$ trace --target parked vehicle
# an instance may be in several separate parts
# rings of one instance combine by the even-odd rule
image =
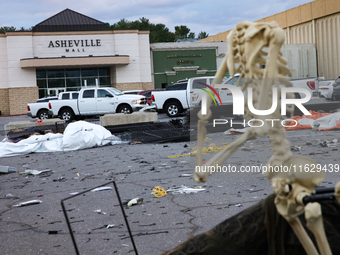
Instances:
[[[321,96],[327,99],[332,99],[334,84],[335,86],[335,80],[327,80],[323,81],[320,81],[319,84],[319,89]]]
[[[51,97],[45,97],[38,99],[37,98],[37,103],[44,102],[49,102],[51,100],[58,100],[58,97],[57,96],[53,96]]]
[[[151,105],[153,102],[151,98],[151,92],[154,91],[162,91],[166,89],[152,89],[150,90],[145,90],[138,93],[138,95],[140,95],[145,96],[147,100],[147,104]]]
[[[199,106],[200,104],[203,93],[207,93],[202,89],[207,89],[205,85],[210,85],[215,77],[209,76],[211,77],[197,77],[188,79],[187,82],[183,82],[168,86],[169,87],[174,86],[178,90],[172,90],[158,91],[152,92],[152,99],[158,111],[162,110],[170,117],[175,117],[179,116],[182,112],[192,107]],[[218,92],[223,103],[232,102],[232,96],[229,90],[225,89],[217,89]],[[222,83],[226,83],[231,78],[224,78]]]
[[[77,99],[63,100],[57,100],[49,102],[49,115],[56,116],[68,122],[80,117],[102,115],[110,113],[132,113],[133,111],[137,111],[147,106],[145,97],[138,95],[126,95],[114,88],[85,87],[79,91],[79,95]]]
[[[173,85],[168,85],[165,89],[166,91],[171,90],[186,90],[187,88],[187,82],[178,82],[180,83],[171,84]]]
[[[184,86],[185,82],[181,81],[171,86],[177,87],[177,90],[173,90],[158,92],[152,92],[152,99],[158,111],[163,110],[169,117],[176,117],[185,110],[190,108],[200,106],[203,94],[207,92],[203,91],[208,89],[206,85],[210,85],[215,77],[194,77],[196,78],[191,78],[186,81],[185,89],[179,85]],[[290,81],[293,85],[293,87],[297,87],[304,88],[310,91],[313,97],[320,97],[319,86],[319,82],[324,81],[324,77],[318,77],[316,78],[290,79]],[[223,105],[233,103],[233,98],[232,93],[227,88],[220,88],[216,90],[221,99]],[[222,82],[223,84],[234,85],[236,86],[240,75],[235,75],[235,77],[229,78],[224,78]],[[296,93],[296,98],[303,98],[307,95],[303,93]],[[243,79],[240,83],[244,83]],[[218,99],[214,96],[216,101]]]
[[[340,100],[340,75],[339,78],[335,80],[334,84],[333,85],[332,100]]]
[[[143,90],[131,90],[129,91],[122,91],[123,94],[137,95]]]
[[[321,95],[321,93],[319,87],[320,87],[319,83],[325,81],[324,77],[312,77],[310,78],[291,79],[290,80],[291,84],[292,82],[293,87],[298,87],[308,89],[313,97],[320,97]],[[305,95],[300,93],[300,97],[304,99]]]
[[[77,94],[77,92],[64,92],[56,96],[50,97],[46,97],[38,99],[36,103],[29,103],[27,104],[27,108],[28,112],[27,115],[33,118],[38,118],[42,120],[44,119],[48,119],[50,117],[48,114],[49,109],[48,106],[48,102],[50,102],[52,100],[64,99],[68,96],[69,97],[71,96],[72,98],[72,94]]]
[[[77,99],[79,95],[79,93],[77,92],[63,92],[59,94],[59,99],[65,100],[72,99]]]

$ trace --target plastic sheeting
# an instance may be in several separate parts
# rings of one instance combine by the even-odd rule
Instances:
[[[318,113],[313,111],[309,111],[312,115],[295,116],[291,119],[293,119],[298,123],[291,123],[292,127],[287,127],[286,130],[313,129],[311,128],[321,131],[325,131],[337,129],[340,129],[340,112],[334,113],[333,114],[329,113]],[[296,126],[292,126],[296,124]]]
[[[69,124],[64,131],[64,134],[56,134],[50,133],[43,135],[34,135],[17,143],[4,142],[0,143],[0,157],[6,157],[23,155],[35,152],[46,152],[69,151],[77,150],[112,144],[122,143],[120,139],[116,137],[118,139],[112,139],[113,137],[110,131],[99,125],[90,123],[83,121],[78,121]]]

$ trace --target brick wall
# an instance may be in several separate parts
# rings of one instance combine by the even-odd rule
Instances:
[[[13,88],[9,88],[9,103],[10,115],[25,114],[27,114],[27,103],[34,102],[39,98],[38,89],[37,85],[34,87],[27,87]]]
[[[5,89],[0,89],[0,107],[1,115],[8,115],[10,114],[9,99],[9,89],[7,88]]]
[[[152,82],[136,82],[132,83],[118,83],[111,85],[116,88],[121,91],[132,90],[146,90],[153,89],[154,87]]]

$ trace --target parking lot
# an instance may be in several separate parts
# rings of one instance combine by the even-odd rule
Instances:
[[[134,198],[143,198],[142,202],[130,207],[124,206],[130,228],[139,254],[159,254],[176,246],[187,239],[210,229],[224,220],[261,201],[273,192],[271,184],[261,172],[248,172],[222,173],[211,176],[206,183],[196,183],[192,178],[194,157],[188,155],[196,144],[188,142],[177,143],[131,144],[121,144],[68,152],[38,153],[14,157],[0,158],[0,165],[15,167],[18,171],[0,176],[0,241],[1,254],[73,254],[75,250],[66,222],[61,205],[61,200],[75,194],[112,181],[116,183],[122,202],[125,203]],[[65,201],[66,209],[80,254],[135,254],[114,189],[106,189],[102,191],[89,192]],[[337,142],[334,147],[324,147],[319,145],[326,141],[331,141],[340,137],[340,131],[297,130],[287,132],[288,139],[293,146],[300,147],[294,154],[310,157],[319,164],[339,164],[339,147]],[[259,166],[266,163],[272,154],[268,139],[263,138],[246,142],[226,163],[238,169],[242,167]],[[223,143],[231,143],[237,136],[214,133],[207,135],[206,146],[213,144],[222,147]],[[324,180],[320,184],[327,187],[334,186],[340,179],[339,172],[327,172]],[[0,117],[0,132],[3,132],[3,125],[8,122],[27,119],[26,116]],[[157,197],[152,194],[154,186],[162,186],[168,193],[162,197]],[[42,202],[29,206],[16,206],[20,203],[39,199]],[[25,170],[50,170],[34,176],[26,173]],[[165,122],[168,118],[161,115],[160,119]],[[186,188],[199,189],[191,193]],[[113,188],[111,183],[105,187]],[[207,154],[203,157],[211,157]]]

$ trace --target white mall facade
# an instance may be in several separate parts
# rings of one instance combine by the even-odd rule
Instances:
[[[148,89],[153,88],[151,73],[149,31],[127,30],[107,30],[105,31],[78,31],[56,32],[8,32],[0,35],[0,110],[2,115],[27,114],[27,103],[34,102],[39,98],[49,95],[57,95],[59,92],[77,90],[86,85],[112,86],[121,90]]]

